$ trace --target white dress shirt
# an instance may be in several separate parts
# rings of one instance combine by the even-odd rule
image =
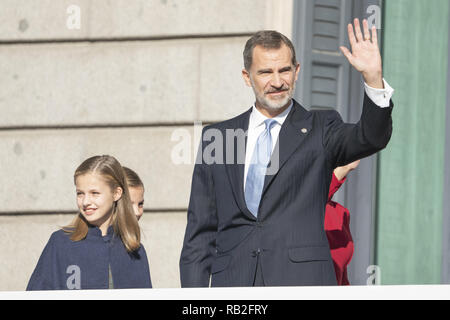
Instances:
[[[249,121],[245,160],[244,179],[244,189],[245,191],[246,180],[249,167],[256,144],[258,137],[265,129],[265,125],[264,121],[270,118],[265,116],[253,106]],[[389,107],[391,98],[395,90],[383,79],[385,89],[376,89],[369,86],[365,83],[365,91],[368,97],[377,105],[382,108]],[[290,106],[285,111],[272,119],[278,121],[271,130],[272,142],[272,153],[277,142],[281,127],[286,119],[293,106],[293,101]]]

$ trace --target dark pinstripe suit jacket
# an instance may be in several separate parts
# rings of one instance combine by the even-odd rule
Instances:
[[[251,286],[254,280],[257,258],[259,257],[266,286],[336,285],[336,279],[327,239],[324,229],[324,215],[332,172],[334,168],[371,155],[384,148],[390,139],[392,130],[392,102],[390,108],[379,108],[365,95],[361,120],[356,124],[345,124],[336,111],[308,111],[296,102],[281,129],[278,140],[279,154],[279,169],[275,174],[266,176],[264,187],[257,219],[246,208],[243,185],[244,177],[244,164],[236,159],[238,143],[231,138],[226,141],[226,129],[240,129],[247,131],[251,109],[237,117],[205,128],[203,133],[210,128],[223,133],[223,159],[234,158],[235,162],[231,164],[209,164],[201,160],[194,168],[186,231],[180,261],[181,287],[204,287],[209,285],[210,274],[212,286]],[[204,137],[199,152],[211,147]],[[221,142],[217,139],[210,142],[217,146]],[[216,155],[221,154],[217,148]]]

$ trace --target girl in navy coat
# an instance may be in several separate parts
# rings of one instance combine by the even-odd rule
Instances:
[[[150,274],[146,252],[140,241],[140,229],[131,203],[129,191],[122,166],[113,156],[96,156],[86,160],[77,168],[74,177],[76,187],[77,203],[80,212],[71,224],[52,234],[28,283],[27,290],[105,289],[144,288],[151,288]]]

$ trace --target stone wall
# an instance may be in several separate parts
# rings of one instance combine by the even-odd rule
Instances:
[[[0,175],[2,179],[0,198],[0,290],[23,290],[51,233],[71,221],[77,210],[73,182],[74,169],[86,158],[100,154],[110,154],[139,173],[146,187],[144,216],[141,220],[143,243],[148,253],[154,287],[179,287],[178,261],[184,233],[193,164],[174,164],[171,156],[176,143],[173,133],[182,128],[192,135],[192,154],[196,149],[194,122],[211,123],[232,117],[248,109],[253,102],[253,91],[245,85],[241,77],[243,45],[252,33],[261,29],[276,29],[291,37],[292,0],[136,0],[132,1],[82,0],[0,0],[0,148]],[[80,9],[80,29],[68,29],[67,22],[73,18],[73,5]]]

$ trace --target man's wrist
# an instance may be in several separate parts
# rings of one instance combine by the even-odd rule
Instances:
[[[364,80],[367,85],[373,88],[378,89],[385,89],[382,74],[382,72],[374,72],[376,73],[364,74],[363,73]]]

